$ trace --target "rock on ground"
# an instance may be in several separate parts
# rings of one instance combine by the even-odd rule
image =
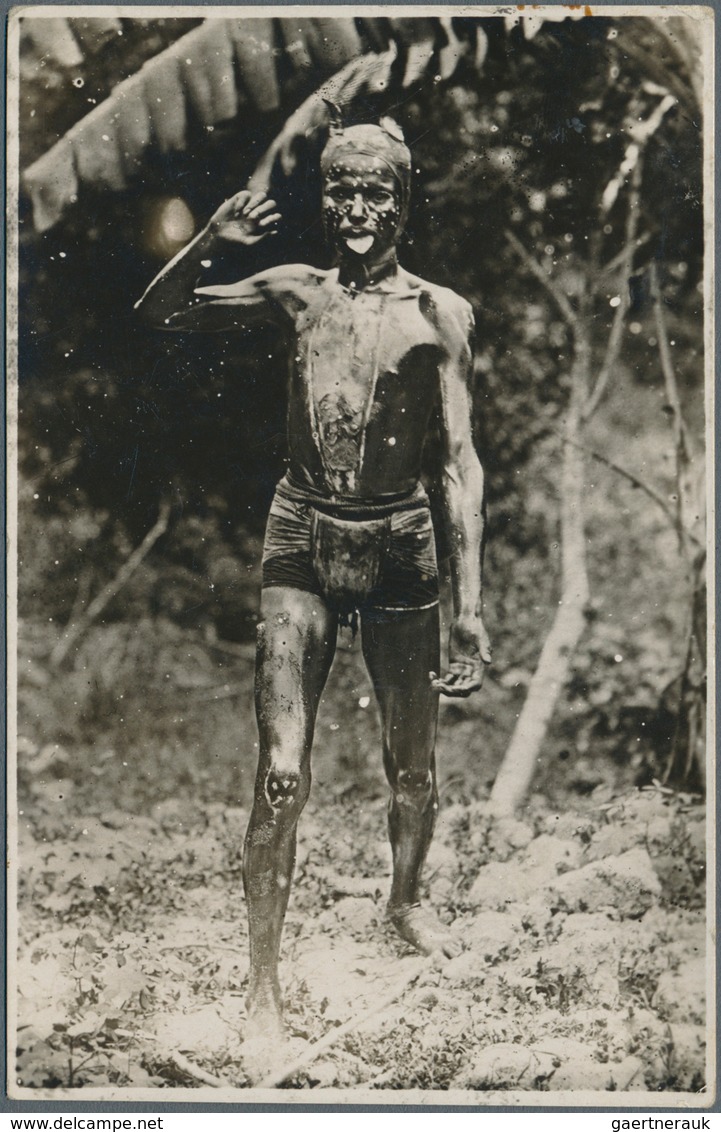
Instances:
[[[647,851],[639,846],[620,855],[593,862],[558,878],[549,886],[549,895],[569,911],[600,911],[610,908],[618,917],[639,918],[655,901],[661,893],[661,887]]]
[[[552,1075],[556,1068],[552,1053],[537,1053],[525,1046],[508,1043],[497,1043],[480,1050],[456,1076],[453,1082],[454,1087],[464,1089],[518,1088],[529,1089],[539,1089]]]
[[[453,932],[462,942],[464,947],[487,962],[492,962],[500,956],[506,957],[519,948],[523,935],[523,929],[520,916],[504,912],[482,911],[469,920],[456,921],[453,927]]]
[[[492,861],[481,867],[468,895],[470,905],[500,909],[513,903],[528,900],[541,888],[546,887],[560,872],[576,868],[580,862],[582,851],[581,844],[571,840],[564,840],[544,833],[530,843],[521,857],[503,861]]]
[[[601,1063],[583,1043],[564,1038],[550,1038],[531,1046],[507,1043],[500,1043],[485,1047],[459,1073],[453,1082],[456,1087],[469,1089],[512,1088],[558,1090],[626,1090],[639,1078],[643,1067],[639,1058],[630,1056],[617,1063]]]

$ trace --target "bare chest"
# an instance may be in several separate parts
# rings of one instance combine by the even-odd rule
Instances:
[[[415,298],[380,292],[362,292],[354,296],[340,289],[328,296],[327,301],[304,313],[299,320],[296,364],[314,412],[322,421],[331,407],[358,423],[371,407],[379,385],[386,386],[388,376],[408,373],[408,359],[423,356],[427,361],[439,354],[437,337],[431,324],[422,316]]]
[[[375,449],[375,434],[387,434],[391,444],[413,423],[416,404],[433,396],[441,351],[434,328],[422,314],[415,295],[408,296],[378,291],[362,292],[354,296],[339,288],[299,319],[296,376],[303,391],[313,439],[325,470],[326,480],[335,491],[351,493],[357,490],[369,447]]]

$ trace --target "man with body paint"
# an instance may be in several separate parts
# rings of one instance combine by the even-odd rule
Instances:
[[[229,285],[202,286],[203,273],[227,240],[249,247],[275,233],[280,217],[273,200],[244,190],[220,206],[203,231],[156,278],[138,305],[147,321],[164,329],[230,332],[260,320],[277,322],[289,339],[288,472],[277,487],[266,530],[255,689],[260,748],[254,803],[246,838],[243,871],[250,930],[250,971],[247,1036],[275,1043],[283,1034],[278,967],[281,935],[294,865],[297,821],[309,794],[311,748],[318,705],[334,655],[339,619],[360,618],[363,654],[381,710],[384,767],[390,787],[389,824],[394,874],[386,913],[401,937],[421,952],[454,954],[460,947],[434,914],[419,904],[419,884],[438,809],[434,753],[439,695],[466,696],[479,688],[491,654],[481,615],[483,476],[471,435],[472,308],[452,291],[410,275],[397,263],[396,246],[407,216],[412,158],[396,124],[385,119],[380,126],[333,127],[321,160],[324,226],[338,265],[328,271],[295,264],[272,268]],[[443,446],[442,493],[450,543],[453,609],[447,673],[441,677],[436,552],[428,500],[420,481],[421,456],[431,413],[439,405]]]

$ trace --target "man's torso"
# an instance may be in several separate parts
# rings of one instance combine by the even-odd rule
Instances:
[[[452,293],[424,284],[403,272],[391,279],[358,291],[340,285],[336,272],[314,272],[293,314],[295,340],[291,364],[288,416],[289,471],[295,481],[335,497],[370,499],[412,490],[419,478],[423,445],[431,413],[439,395],[440,368],[448,356],[442,297]]]

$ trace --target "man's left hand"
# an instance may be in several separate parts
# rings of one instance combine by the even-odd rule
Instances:
[[[449,669],[445,676],[439,677],[436,673],[430,672],[431,687],[442,694],[452,697],[466,697],[481,688],[484,674],[484,666],[491,663],[491,652],[489,639],[480,615],[466,620],[458,619],[451,625],[449,644]]]

